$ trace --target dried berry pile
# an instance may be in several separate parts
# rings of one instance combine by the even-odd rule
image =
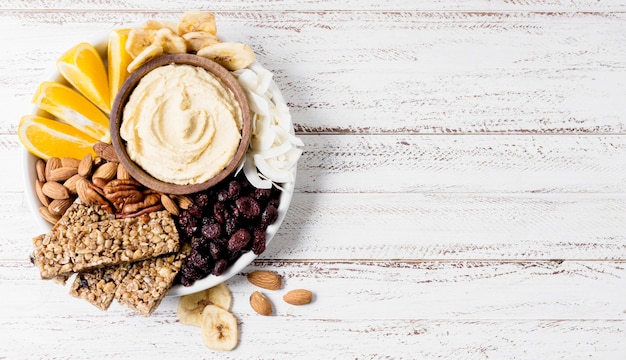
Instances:
[[[251,186],[243,174],[228,178],[209,190],[192,194],[193,204],[181,212],[177,220],[179,231],[184,240],[191,244],[192,251],[183,264],[178,282],[187,287],[210,274],[218,276],[244,253],[251,251],[258,255],[265,251],[267,227],[277,220],[280,191],[274,187],[270,189],[259,189]]]

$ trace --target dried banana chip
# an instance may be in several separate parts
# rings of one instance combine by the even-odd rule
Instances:
[[[196,52],[205,47],[213,45],[218,43],[221,41],[215,35],[208,32],[190,32],[182,35],[182,36],[186,42],[187,48],[190,51]]]
[[[208,32],[215,35],[217,31],[214,12],[192,11],[183,14],[180,19],[177,27],[179,36],[191,32],[196,32],[200,31],[204,32]]]
[[[251,48],[247,44],[239,43],[224,42],[216,44],[200,49],[197,53],[197,55],[206,57],[216,62],[229,70],[233,71],[245,68],[253,63],[255,59],[255,55]]]

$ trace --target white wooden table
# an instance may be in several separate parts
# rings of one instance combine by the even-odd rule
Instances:
[[[626,1],[483,1],[273,0],[239,1],[162,0],[139,2],[112,0],[3,0],[0,6],[0,164],[0,359],[204,358],[513,359],[625,359],[626,347]],[[240,343],[233,353],[217,353],[205,348],[197,329],[179,324],[175,314],[177,299],[168,297],[150,318],[141,317],[115,304],[106,313],[68,295],[62,287],[39,279],[37,270],[28,262],[32,236],[38,233],[25,202],[19,143],[15,134],[19,118],[31,110],[30,98],[39,83],[49,77],[59,54],[78,42],[99,40],[114,28],[154,18],[176,20],[183,11],[205,8],[216,12],[220,34],[249,44],[275,77],[291,107],[297,133],[307,145],[300,163],[295,195],[284,224],[266,252],[244,272],[227,282],[235,297],[233,311],[240,322]],[[260,317],[249,308],[248,297],[254,289],[244,278],[253,269],[274,269],[286,278],[284,290],[267,293],[277,309],[273,317]],[[314,303],[300,308],[284,304],[280,298],[286,290],[301,287],[315,291]]]

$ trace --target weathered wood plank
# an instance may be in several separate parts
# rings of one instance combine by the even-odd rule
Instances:
[[[211,351],[205,347],[199,333],[200,329],[165,320],[133,318],[78,319],[69,317],[35,319],[27,331],[20,327],[21,320],[16,319],[0,327],[4,332],[7,346],[0,350],[0,355],[9,359],[24,358],[66,359],[137,358],[178,358],[182,353],[189,358],[218,358],[222,359],[263,358],[282,359],[309,358],[314,354],[315,358],[396,359],[485,359],[502,358],[524,360],[547,359],[598,359],[621,360],[626,350],[623,340],[626,325],[624,321],[587,320],[577,321],[549,320],[510,320],[506,321],[484,320],[349,320],[333,321],[318,319],[241,318],[239,346],[232,352]]]
[[[338,320],[353,319],[387,320],[416,319],[438,319],[455,320],[490,319],[495,320],[518,319],[530,320],[543,319],[578,320],[626,320],[624,309],[626,294],[626,267],[622,261],[527,261],[513,262],[491,261],[371,261],[367,260],[347,261],[278,261],[267,260],[255,262],[241,273],[227,281],[235,299],[233,312],[243,317],[250,317],[256,314],[249,306],[248,299],[251,292],[258,289],[246,281],[245,274],[256,269],[274,270],[284,277],[283,288],[275,291],[262,290],[272,302],[277,317]],[[2,318],[47,316],[100,317],[105,316],[122,317],[132,312],[116,304],[107,314],[81,300],[68,296],[67,289],[50,281],[40,280],[37,269],[29,263],[1,260],[0,265],[0,283],[12,297],[0,299]],[[287,291],[295,288],[306,288],[315,293],[314,302],[310,306],[294,307],[283,302],[282,297]],[[168,298],[157,311],[158,316],[175,321],[176,298]],[[27,308],[24,314],[15,310]]]
[[[285,277],[284,289],[265,293],[274,302],[275,316],[262,317],[253,312],[248,305],[248,296],[255,288],[247,283],[243,273],[228,282],[235,298],[233,310],[240,322],[240,344],[236,351],[222,356],[258,356],[258,349],[263,349],[264,357],[304,358],[312,350],[323,357],[335,357],[341,354],[359,357],[423,357],[464,358],[470,353],[478,358],[497,357],[535,358],[552,354],[557,358],[569,354],[615,358],[626,349],[622,338],[626,328],[624,309],[626,270],[622,262],[416,262],[361,262],[284,263],[256,262],[249,270],[259,268],[276,270]],[[36,274],[31,265],[1,261],[0,266],[0,284],[9,296],[0,297],[0,326],[5,340],[0,355],[11,358],[25,354],[30,358],[53,354],[61,358],[98,356],[147,355],[171,356],[183,349],[188,357],[199,357],[211,354],[203,345],[197,328],[182,326],[176,319],[176,298],[167,298],[151,318],[142,318],[115,304],[108,312],[102,312],[81,300],[72,298],[58,285],[35,279]],[[288,290],[301,287],[313,290],[316,295],[312,304],[300,308],[282,304],[281,295]],[[36,339],[38,347],[26,346]]]
[[[283,224],[262,258],[276,260],[294,259],[307,260],[403,259],[407,260],[434,259],[574,259],[615,260],[626,259],[626,196],[622,194],[416,194],[308,194],[296,193]],[[0,259],[27,259],[32,249],[31,238],[43,231],[37,227],[32,216],[23,204],[21,194],[2,193],[3,202],[0,207]]]
[[[249,2],[243,3],[239,1],[227,0],[214,0],[209,3],[201,0],[153,0],[149,2],[132,2],[117,0],[94,0],[86,2],[79,0],[7,0],[0,4],[0,9],[39,10],[50,10],[54,9],[71,10],[78,10],[87,9],[91,10],[152,11],[183,11],[197,9],[217,11],[234,10],[244,11],[259,10],[335,11],[358,10],[433,10],[466,11],[470,10],[495,11],[522,9],[526,10],[559,11],[616,11],[623,10],[626,5],[619,1],[603,1],[585,0],[573,2],[564,0],[542,1],[535,0],[486,2],[478,0],[463,0],[451,2],[442,2],[434,0],[414,0],[392,1],[360,0],[324,0],[312,1],[284,0],[280,1],[268,0]]]
[[[217,13],[221,34],[250,44],[257,53],[259,60],[275,73],[276,80],[290,103],[298,131],[312,133],[589,133],[624,133],[626,126],[622,105],[626,99],[626,40],[626,17],[625,13],[561,12],[348,11],[344,12],[225,11]],[[0,10],[0,41],[7,45],[0,57],[0,103],[6,114],[0,121],[0,134],[13,132],[18,118],[31,109],[30,100],[38,83],[50,75],[56,58],[66,49],[81,41],[95,41],[112,29],[130,23],[139,23],[151,17],[175,19],[179,13],[163,11],[44,11]]]
[[[620,193],[626,191],[626,136],[610,135],[591,136],[587,135],[563,136],[522,135],[302,135],[306,148],[298,164],[297,192],[392,192],[396,193],[409,192],[429,193],[434,192],[461,193],[465,192],[496,193]],[[15,136],[0,136],[0,160],[6,168],[15,170],[0,178],[0,189],[9,192],[23,191],[21,145]]]
[[[303,137],[306,147],[299,165],[297,189],[304,192],[498,192],[623,192],[626,181],[626,158],[623,153],[626,148],[626,136],[545,136],[475,135],[455,136],[339,136],[313,135]]]

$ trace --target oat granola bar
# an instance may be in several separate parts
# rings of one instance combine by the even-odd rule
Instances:
[[[67,226],[81,226],[100,221],[115,219],[115,216],[109,213],[96,204],[92,205],[85,205],[79,199],[69,207],[59,221],[53,227],[50,232],[62,232],[67,231]],[[44,259],[49,259],[52,255],[44,253],[47,249],[43,241],[46,233],[33,239],[34,251],[30,261],[39,266],[38,261],[40,262]],[[52,278],[52,280],[63,285],[71,277],[72,273],[67,272]]]
[[[169,290],[176,276],[182,265],[182,258],[179,253],[175,255],[163,256],[139,262],[132,264],[128,273],[124,278],[118,287],[115,296],[119,303],[137,311],[144,316],[149,316],[158,306]]]
[[[78,273],[74,281],[70,290],[70,294],[76,297],[86,300],[102,310],[107,310],[115,297],[115,293],[120,283],[129,271],[130,264],[125,264],[117,266],[97,269],[87,272]]]
[[[168,211],[156,211],[141,217],[99,221],[81,226],[68,225],[67,227],[60,226],[56,231],[51,231],[42,238],[38,237],[34,239],[35,247],[35,262],[38,266],[42,278],[47,279],[70,272],[80,272],[102,267],[138,261],[169,253],[178,251],[179,245],[179,236],[174,222]]]

